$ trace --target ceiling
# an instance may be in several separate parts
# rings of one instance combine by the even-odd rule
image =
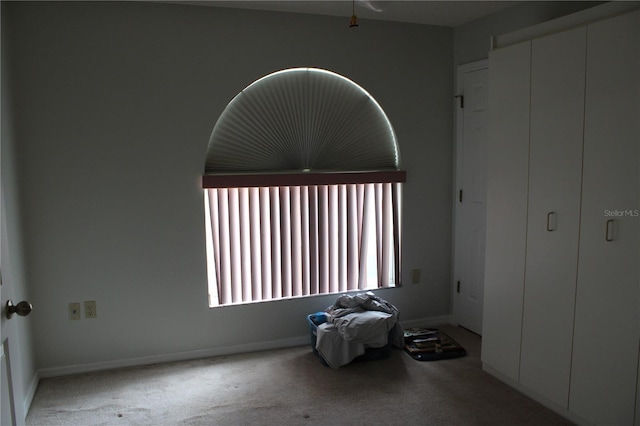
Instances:
[[[177,3],[219,7],[226,7],[323,15],[336,16],[344,16],[346,21],[351,16],[353,8],[362,26],[363,20],[370,19],[445,26],[454,27],[494,13],[513,6],[520,1],[490,1],[446,0],[442,1],[420,0],[383,0],[326,0],[282,0],[278,1],[266,0],[225,0],[191,1],[183,1],[171,1]]]

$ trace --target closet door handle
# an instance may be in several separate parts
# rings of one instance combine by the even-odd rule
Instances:
[[[550,232],[554,231],[556,228],[556,224],[555,219],[557,215],[557,213],[552,211],[547,214],[546,231]],[[553,221],[551,220],[554,219]]]
[[[614,240],[613,233],[613,225],[616,221],[614,219],[610,219],[606,221],[605,232],[605,241],[610,242]]]

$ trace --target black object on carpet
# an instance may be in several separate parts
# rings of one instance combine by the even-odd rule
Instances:
[[[437,329],[412,328],[404,331],[405,343],[404,350],[413,358],[420,361],[429,361],[461,357],[466,355],[466,350],[448,335]]]

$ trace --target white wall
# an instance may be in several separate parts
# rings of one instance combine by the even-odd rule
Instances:
[[[202,190],[199,185],[209,134],[229,99],[254,80],[275,70],[297,66],[315,66],[333,70],[358,82],[379,101],[395,127],[408,180],[404,190],[403,287],[378,293],[400,309],[403,321],[449,314],[452,153],[452,32],[450,28],[365,21],[356,29],[347,28],[347,19],[168,4],[99,2],[16,2],[5,5],[12,23],[16,131],[28,268],[34,310],[32,314],[37,368],[48,369],[189,351],[231,347],[247,343],[307,336],[306,315],[332,304],[334,296],[311,298],[214,309],[208,309],[204,247]],[[67,320],[67,303],[96,299],[98,319]],[[412,268],[422,268],[422,283],[413,286],[408,278]]]

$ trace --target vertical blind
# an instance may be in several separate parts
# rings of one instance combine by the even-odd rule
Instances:
[[[217,306],[266,300],[394,286],[400,284],[401,182],[322,185],[210,188],[205,190],[205,203],[210,305]]]

